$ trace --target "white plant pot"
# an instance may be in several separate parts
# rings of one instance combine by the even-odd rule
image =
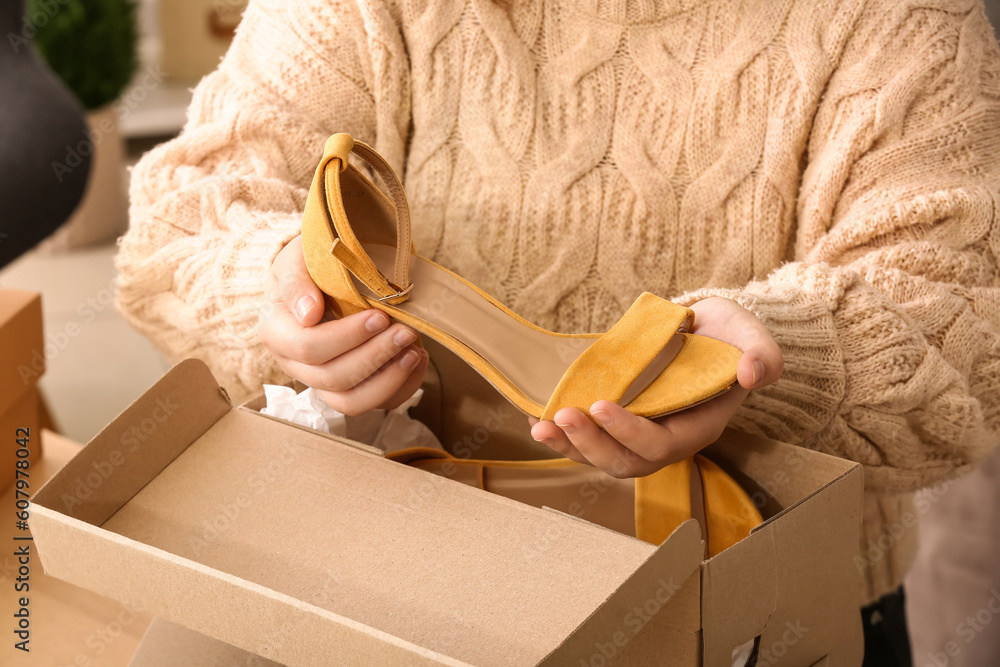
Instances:
[[[54,252],[111,242],[124,233],[127,227],[127,196],[124,168],[124,141],[119,130],[118,108],[115,102],[87,114],[87,121],[91,135],[91,142],[84,137],[74,146],[67,146],[64,162],[53,167],[57,174],[63,169],[72,169],[81,155],[93,150],[89,176],[83,198],[77,208],[67,222],[38,246],[40,252]]]

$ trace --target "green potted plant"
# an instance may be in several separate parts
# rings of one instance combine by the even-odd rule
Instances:
[[[36,29],[35,45],[52,70],[60,76],[86,109],[90,136],[67,148],[66,167],[70,168],[88,152],[93,152],[91,173],[83,200],[73,216],[47,243],[51,248],[75,247],[110,241],[125,229],[127,222],[127,199],[124,184],[124,143],[119,130],[119,119],[130,109],[119,101],[137,70],[137,36],[135,0],[27,0],[27,18]]]

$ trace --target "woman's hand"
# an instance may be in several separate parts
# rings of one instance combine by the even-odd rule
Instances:
[[[347,415],[358,415],[375,408],[392,409],[410,397],[421,384],[429,357],[426,351],[414,345],[418,334],[411,328],[398,322],[390,325],[388,315],[373,308],[338,320],[323,321],[325,297],[309,276],[305,264],[299,236],[280,251],[272,264],[267,290],[272,307],[262,310],[258,328],[260,339],[286,374],[317,390],[331,407]]]
[[[776,381],[783,372],[783,356],[766,326],[755,316],[732,300],[713,297],[694,303],[695,323],[692,332],[725,341],[744,351],[737,366],[738,384],[723,395],[686,410],[654,420],[638,417],[611,401],[601,400],[590,406],[590,414],[605,427],[601,429],[577,408],[563,408],[554,415],[554,421],[539,421],[532,419],[532,436],[562,455],[579,462],[590,464],[617,478],[636,477],[652,474],[665,466],[689,457],[718,438],[751,389],[760,388]]]

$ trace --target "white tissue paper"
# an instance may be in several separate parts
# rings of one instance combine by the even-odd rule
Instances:
[[[437,438],[426,425],[419,421],[411,418],[407,412],[409,408],[418,405],[423,395],[423,388],[418,388],[412,397],[393,410],[388,411],[372,443],[370,443],[388,453],[399,450],[412,447],[425,447],[443,450],[442,446]]]
[[[352,439],[381,449],[387,453],[411,447],[425,447],[443,449],[438,440],[426,425],[409,417],[408,408],[418,405],[424,392],[420,387],[409,399],[393,410],[372,410],[356,417],[349,417],[330,407],[315,390],[309,388],[298,394],[290,387],[274,385],[264,385],[266,404],[261,413],[327,433]]]
[[[346,437],[346,426],[345,415],[329,407],[323,399],[313,389],[309,388],[298,394],[291,387],[272,385],[264,385],[266,407],[260,411],[264,414],[279,418],[287,421],[335,435]]]

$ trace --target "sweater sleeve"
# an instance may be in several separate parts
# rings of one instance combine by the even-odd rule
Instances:
[[[1000,59],[993,33],[977,3],[937,3],[938,8],[881,8],[882,16],[861,18],[828,85],[812,128],[798,202],[794,259],[765,278],[735,289],[704,289],[676,299],[687,304],[709,296],[730,297],[757,315],[771,330],[785,357],[785,374],[777,383],[751,393],[732,422],[737,427],[863,463],[869,489],[893,492],[912,490],[959,474],[983,458],[1000,440],[1000,225],[997,204],[1000,175]]]
[[[117,305],[127,320],[174,360],[190,357],[203,359],[235,399],[283,377],[257,336],[257,321],[270,264],[279,250],[298,234],[309,184],[327,135],[343,130],[372,143],[402,126],[398,78],[379,59],[388,46],[371,37],[382,16],[348,0],[260,1],[251,2],[232,45],[217,71],[204,78],[195,90],[186,125],[179,136],[147,153],[133,170],[130,193],[130,228],[121,240],[117,260]]]

